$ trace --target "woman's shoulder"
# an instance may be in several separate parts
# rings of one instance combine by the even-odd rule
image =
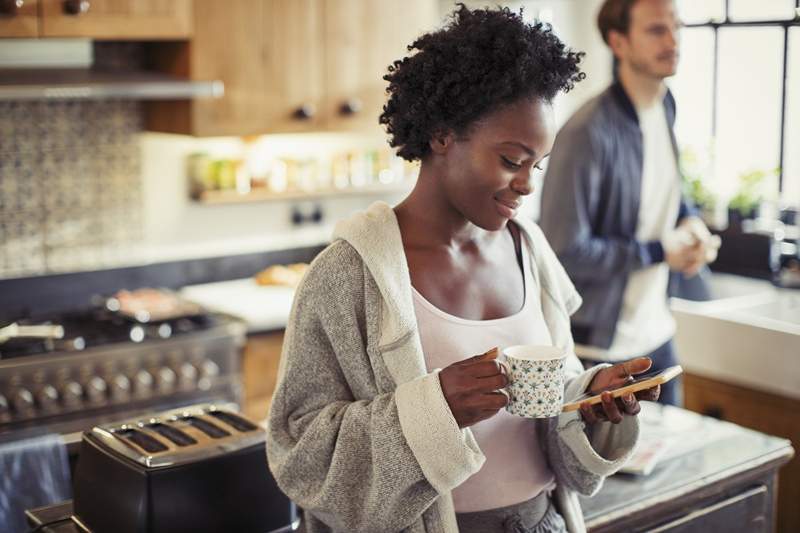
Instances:
[[[551,260],[552,249],[549,244],[545,235],[537,223],[531,220],[521,217],[513,221],[522,234],[527,237],[528,242],[532,249],[531,251],[535,256],[537,251],[544,251],[546,256],[542,259]]]
[[[320,252],[311,263],[298,288],[297,292],[306,296],[315,295],[331,296],[338,297],[342,291],[346,291],[356,285],[363,285],[364,277],[363,260],[354,247],[346,241],[341,239],[333,242]]]

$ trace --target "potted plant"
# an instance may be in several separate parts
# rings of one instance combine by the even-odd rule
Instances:
[[[709,161],[701,162],[697,153],[691,147],[685,147],[681,153],[681,167],[684,184],[684,192],[699,211],[700,215],[709,227],[716,226],[715,221],[715,211],[717,203],[717,198],[715,193],[711,189],[704,178],[708,173],[708,169],[710,165]]]
[[[759,214],[759,209],[761,204],[765,198],[765,184],[769,178],[776,177],[779,173],[779,169],[771,170],[755,170],[741,174],[739,177],[739,187],[735,195],[729,200],[728,207],[728,212],[729,224],[733,226],[739,226],[743,220],[757,218]]]

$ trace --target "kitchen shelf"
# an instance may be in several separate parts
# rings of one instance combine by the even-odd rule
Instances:
[[[404,193],[410,192],[414,185],[414,181],[405,181],[401,183],[385,184],[376,184],[338,189],[330,189],[310,191],[294,191],[278,192],[256,189],[244,194],[240,193],[235,190],[222,190],[204,191],[195,199],[198,203],[210,205],[225,204],[236,204],[275,201],[298,200],[311,200],[325,198],[363,196]]]
[[[224,86],[222,81],[199,81],[183,79],[157,72],[136,72],[110,71],[79,68],[75,69],[0,69],[0,100],[90,100],[113,99],[142,100],[168,100],[202,98],[218,98],[224,95]]]

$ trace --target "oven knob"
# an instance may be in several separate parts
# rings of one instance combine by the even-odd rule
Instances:
[[[158,370],[157,376],[158,378],[158,387],[160,391],[164,392],[172,390],[175,386],[177,379],[176,373],[172,369],[168,367],[163,367]]]
[[[141,396],[150,394],[151,390],[153,386],[153,377],[150,373],[145,370],[139,370],[134,377],[134,387],[136,394]]]
[[[58,403],[59,394],[56,388],[51,385],[45,385],[40,388],[37,394],[37,400],[42,409],[48,411],[52,411],[57,407]]]
[[[81,384],[72,380],[66,384],[62,389],[62,400],[65,406],[70,407],[75,407],[81,404],[83,394],[83,388]]]
[[[0,423],[4,423],[10,421],[10,412],[9,408],[8,401],[4,395],[0,394]]]
[[[86,385],[86,394],[89,400],[93,403],[104,403],[106,399],[107,388],[108,388],[106,383],[102,378],[95,376],[90,379]]]
[[[34,403],[34,396],[28,389],[22,388],[18,388],[14,393],[12,397],[12,405],[18,414],[28,414],[33,409]]]
[[[220,371],[219,367],[214,361],[210,360],[204,360],[200,365],[200,372],[203,377],[212,378],[218,376]]]
[[[119,374],[114,376],[109,385],[111,398],[115,401],[123,401],[129,398],[131,390],[131,383],[129,378],[123,374]]]
[[[197,380],[197,368],[192,364],[188,362],[185,362],[179,366],[178,370],[178,374],[181,388],[193,388]]]

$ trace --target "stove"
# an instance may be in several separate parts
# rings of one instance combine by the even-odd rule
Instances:
[[[81,432],[98,424],[128,416],[202,402],[226,402],[241,403],[241,386],[239,356],[245,341],[246,326],[241,320],[225,314],[208,312],[150,323],[137,321],[101,308],[91,309],[15,321],[17,331],[47,330],[46,325],[58,334],[50,336],[9,338],[0,344],[0,436],[30,428],[63,434],[69,444],[77,444]]]

